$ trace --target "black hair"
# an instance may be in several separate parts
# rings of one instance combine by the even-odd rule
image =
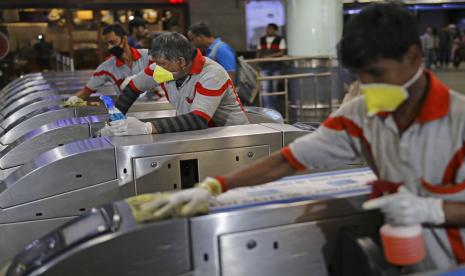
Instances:
[[[358,70],[363,68],[381,58],[395,59],[401,61],[411,45],[416,45],[421,47],[421,44],[416,19],[413,14],[398,3],[379,3],[377,4],[372,4],[365,8],[358,14],[351,18],[344,29],[343,36],[339,45],[339,57],[343,66],[353,70]]]
[[[118,36],[122,38],[122,37],[127,36],[127,34],[123,27],[119,24],[111,24],[113,25],[106,26],[103,30],[102,34],[105,35],[110,33],[113,32]]]
[[[129,21],[128,25],[129,33],[129,34],[133,34],[133,29],[136,28],[141,27],[145,27],[147,25],[146,21],[141,18],[137,17],[136,16],[133,20]]]
[[[188,31],[190,31],[196,36],[203,35],[207,37],[212,37],[211,31],[210,30],[206,24],[202,22],[200,22],[195,24],[194,24],[189,27]]]
[[[273,23],[270,23],[266,26],[269,27],[270,27],[276,30],[279,30],[279,28],[277,24]]]
[[[192,62],[195,55],[196,50],[185,36],[179,33],[171,32],[165,32],[160,34],[155,38],[151,41],[150,55],[154,58],[163,58],[172,61],[174,61],[181,57],[185,59],[188,62]]]

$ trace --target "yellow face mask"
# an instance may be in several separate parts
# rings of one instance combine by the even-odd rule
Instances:
[[[409,96],[407,89],[420,78],[424,68],[420,67],[415,75],[407,82],[401,86],[397,85],[393,85],[381,83],[367,84],[362,84],[360,87],[361,91],[364,95],[365,102],[367,107],[368,115],[371,116],[376,114],[380,112],[391,112],[398,108]]]
[[[173,73],[167,70],[162,67],[157,65],[154,70],[153,75],[154,80],[158,83],[163,83],[174,80],[174,78]]]

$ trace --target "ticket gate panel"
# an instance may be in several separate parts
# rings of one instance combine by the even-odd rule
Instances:
[[[6,106],[12,102],[23,97],[40,92],[48,92],[54,95],[73,95],[81,89],[79,87],[57,88],[47,85],[37,87],[29,88],[20,91],[16,93],[12,93],[2,97],[0,97],[0,101]],[[91,96],[104,95],[113,95],[117,94],[114,85],[106,85],[96,90],[98,91]]]
[[[0,259],[0,265],[6,262],[12,255],[23,247],[29,242],[50,230],[50,227],[56,227],[68,221],[74,217],[84,213],[94,206],[98,206],[104,203],[111,202],[122,198],[118,188],[118,182],[113,180],[96,185],[76,190],[48,198],[4,209],[0,208],[0,246],[1,250]],[[63,216],[64,213],[68,215]]]
[[[114,263],[121,267],[120,274],[130,274],[141,275],[157,272],[157,275],[193,275],[197,276],[236,275],[283,275],[298,276],[307,274],[328,275],[328,266],[339,250],[338,243],[342,229],[354,227],[368,237],[375,237],[384,218],[376,211],[365,212],[361,207],[370,190],[366,182],[377,177],[367,169],[352,170],[295,176],[264,185],[231,190],[212,201],[210,214],[184,219],[176,219],[140,224],[135,223],[128,205],[122,201],[100,207],[59,228],[40,239],[16,257],[12,268],[24,268],[18,275],[111,275],[115,273]],[[158,265],[154,267],[132,266],[133,263],[150,265],[149,261],[136,262],[138,257],[142,260],[151,260]],[[144,244],[160,237],[159,245],[148,248]],[[179,233],[182,241],[187,236],[186,247],[177,243],[178,237],[175,233]],[[182,223],[188,226],[186,232],[166,226],[181,227]],[[179,264],[179,258],[189,260],[186,266]],[[93,216],[99,216],[108,219],[97,219]],[[53,241],[58,247],[49,246]],[[183,268],[180,272],[176,264]],[[99,234],[95,229],[102,229]],[[74,238],[68,237],[72,233]]]
[[[42,84],[44,85],[40,85],[33,87],[26,88],[21,90],[2,95],[1,94],[0,99],[2,103],[2,107],[6,106],[10,104],[12,100],[15,100],[28,95],[31,94],[38,93],[36,92],[50,91],[51,89],[50,85],[46,84]]]
[[[42,97],[37,97],[33,96],[31,97],[27,96],[17,100],[16,102],[7,107],[3,108],[1,112],[0,113],[4,118],[7,118],[14,113],[32,104],[43,101],[53,100],[57,99],[61,102],[64,98],[58,95],[42,95]]]
[[[5,129],[6,128],[11,124],[12,124],[17,120],[37,110],[39,110],[52,107],[56,107],[60,106],[61,103],[62,105],[62,97],[60,96],[53,96],[51,98],[33,103],[26,106],[16,111],[3,119],[3,120],[0,124],[1,127]]]
[[[126,215],[130,210],[122,206],[114,211],[110,210],[106,211],[102,214],[98,212],[89,213],[86,217],[86,222],[89,232],[85,235],[78,234],[74,237],[74,227],[67,224],[60,227],[60,235],[48,239],[57,245],[57,251],[66,244],[79,240],[84,242],[94,235],[93,227],[100,225],[108,235],[118,235],[118,243],[113,239],[108,239],[96,250],[86,250],[86,246],[77,246],[73,256],[89,266],[72,267],[77,275],[94,275],[95,271],[89,270],[88,267],[94,267],[98,264],[106,267],[111,265],[111,269],[97,273],[102,276],[123,275],[151,275],[155,273],[160,276],[169,275],[192,275],[187,273],[193,269],[190,257],[189,230],[188,220],[173,220],[160,222],[158,226],[147,230],[130,220],[122,221],[118,219]],[[69,270],[69,263],[58,261],[52,270],[47,270],[47,275],[67,275],[70,273],[62,273]],[[124,256],[128,262],[124,264],[115,262],[108,252],[113,252],[118,255]],[[145,257],[139,252],[153,252],[156,256]],[[119,229],[122,233],[126,229],[135,229],[123,235],[113,231]],[[132,245],[136,238],[141,244],[136,248]],[[30,271],[38,268],[32,267],[25,268]],[[44,259],[54,254],[48,250],[51,254]],[[57,243],[54,241],[63,241]],[[94,216],[102,216],[97,218]],[[55,254],[59,258],[61,256]]]
[[[71,142],[95,137],[97,133],[105,124],[109,120],[109,115],[93,116],[71,118],[59,120],[53,123],[42,126],[33,130],[17,139],[12,143],[7,145],[0,153],[0,174],[0,180],[4,179],[13,171],[23,164],[29,161],[43,153],[56,147],[62,146]],[[155,118],[174,116],[175,110],[161,110],[163,111],[146,112],[130,114],[137,118],[145,121]]]
[[[46,98],[54,95],[54,94],[47,90],[43,90],[35,93],[31,93],[24,96],[25,97],[18,98],[13,101],[7,100],[9,101],[4,101],[1,107],[2,109],[2,114],[6,114],[10,112],[14,109],[18,108],[18,106],[22,106],[26,103],[31,102],[37,99]]]
[[[66,145],[66,147],[58,147],[39,156],[31,162],[26,163],[4,180],[3,183],[8,191],[0,193],[0,208],[5,208],[39,199],[48,197],[54,194],[59,194],[86,187],[91,183],[101,183],[115,179],[116,175],[114,147],[103,138],[96,138],[94,139],[89,139]]]
[[[282,132],[259,125],[243,125],[241,126],[235,126],[211,128],[200,131],[195,131],[175,133],[171,133],[168,135],[155,135],[157,136],[145,135],[137,136],[107,137],[116,148],[116,152],[118,163],[118,175],[122,184],[133,183],[135,173],[132,166],[132,159],[137,158],[151,156],[158,156],[189,153],[194,152],[209,151],[266,145],[269,145],[270,153],[279,150],[282,146]],[[171,142],[176,140],[176,143]],[[301,132],[302,134],[307,132]]]
[[[3,145],[7,145],[12,143],[32,130],[46,124],[52,123],[61,119],[66,118],[70,118],[75,117],[75,109],[46,109],[44,110],[39,110],[30,114],[11,124],[6,128],[2,131],[0,138],[0,143]]]
[[[9,222],[0,222],[6,224],[16,222],[17,217],[29,222],[31,227],[42,217],[70,217],[75,215],[76,211],[91,205],[104,203],[106,198],[92,191],[102,183],[115,183],[119,185],[107,186],[115,188],[109,194],[117,194],[121,198],[136,194],[134,172],[141,173],[134,161],[152,156],[185,155],[188,159],[178,159],[187,162],[189,168],[199,169],[196,174],[201,177],[214,170],[215,166],[227,167],[222,162],[231,161],[231,168],[238,164],[233,153],[236,150],[241,161],[251,151],[255,157],[282,148],[282,131],[259,125],[245,125],[241,126],[220,127],[197,131],[169,134],[98,138],[82,140],[56,148],[43,154],[22,166],[0,183],[0,212],[3,212],[3,219],[9,219]],[[214,153],[225,150],[230,158],[209,165],[203,159],[213,160],[218,158],[208,157],[208,153]],[[6,259],[12,256],[15,251],[4,251],[1,257]],[[170,169],[178,168],[178,174],[182,173],[183,163],[179,162],[179,166]],[[31,211],[41,209],[41,217],[37,217]],[[83,201],[76,202],[68,198],[68,194]],[[195,181],[191,176],[186,180],[190,185]],[[157,191],[157,187],[153,185],[149,187],[151,191]],[[188,170],[189,174],[195,175],[195,171]],[[0,233],[0,239],[6,237]],[[308,133],[301,130],[302,135]],[[15,235],[22,235],[18,231]]]
[[[135,158],[133,161],[135,174],[135,190],[137,194],[164,191],[180,190],[190,188],[204,178],[211,175],[219,175],[224,174],[251,163],[259,159],[270,155],[270,149],[269,145],[263,145],[261,146],[256,146],[217,150],[187,153],[183,154],[152,157]],[[215,163],[215,166],[210,165]]]
[[[21,137],[10,144],[5,149],[0,152],[0,169],[18,166],[23,164],[31,159],[31,156],[36,156],[46,151],[63,145],[76,140],[86,139],[90,137],[90,128],[89,123],[85,118],[82,117],[78,118],[72,118],[61,120],[50,125],[45,125]],[[103,127],[104,123],[99,124]]]

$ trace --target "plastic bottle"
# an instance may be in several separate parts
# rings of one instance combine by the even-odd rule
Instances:
[[[126,119],[126,116],[117,109],[114,105],[112,98],[108,96],[100,96],[100,98],[104,104],[107,109],[110,116],[110,121],[115,121],[119,120]]]
[[[426,256],[426,252],[423,237],[422,228],[420,225],[408,226],[394,226],[386,224],[380,228],[380,233],[386,260],[393,265],[402,266],[412,265],[420,262]]]

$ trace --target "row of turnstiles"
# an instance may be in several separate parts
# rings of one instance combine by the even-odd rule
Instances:
[[[0,92],[0,265],[13,260],[6,275],[367,275],[359,272],[365,271],[395,275],[396,270],[382,261],[377,244],[377,229],[382,222],[379,212],[364,212],[360,207],[369,192],[366,182],[375,178],[370,169],[358,168],[292,177],[262,186],[229,191],[212,203],[210,215],[142,224],[136,223],[128,206],[121,199],[138,194],[189,188],[206,176],[219,175],[249,164],[278,150],[300,136],[310,134],[308,130],[284,124],[275,111],[248,107],[250,125],[211,128],[205,130],[168,134],[119,137],[93,137],[108,119],[105,108],[98,106],[63,108],[63,100],[84,86],[90,75],[90,71],[43,73],[25,75],[6,86]],[[176,115],[174,109],[166,100],[139,99],[127,114],[143,120]],[[119,93],[117,86],[106,85],[96,94],[115,96]],[[353,262],[361,260],[368,265],[354,267]]]

